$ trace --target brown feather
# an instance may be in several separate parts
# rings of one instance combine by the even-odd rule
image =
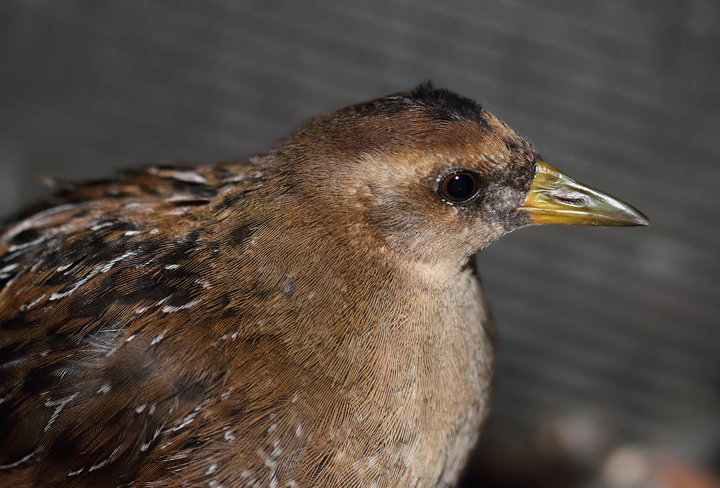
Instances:
[[[493,362],[491,325],[476,276],[468,263],[474,253],[496,237],[527,222],[516,211],[528,189],[537,156],[530,146],[488,113],[455,100],[431,101],[433,94],[398,94],[310,120],[276,150],[247,162],[198,166],[162,165],[127,171],[113,180],[75,186],[8,224],[0,236],[0,485],[98,487],[137,486],[441,487],[455,483],[485,415]],[[435,193],[439,176],[462,165],[479,172],[488,188],[484,203],[470,209],[448,205]]]

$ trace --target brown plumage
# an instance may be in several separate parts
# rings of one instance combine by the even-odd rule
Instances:
[[[122,173],[116,179],[73,186],[9,222],[0,233],[0,486],[147,487],[438,487],[454,485],[486,415],[493,364],[493,331],[471,261],[473,254],[500,235],[534,221],[630,225],[646,223],[631,208],[575,183],[543,164],[529,144],[470,100],[424,85],[411,92],[371,101],[309,120],[275,150],[247,162],[194,166],[154,166]]]

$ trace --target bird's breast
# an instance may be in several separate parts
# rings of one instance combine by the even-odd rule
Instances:
[[[318,418],[331,419],[325,422],[312,422],[314,445],[332,446],[327,464],[328,471],[350,473],[360,486],[446,486],[454,482],[476,440],[480,424],[486,415],[493,360],[490,324],[477,278],[471,270],[460,272],[452,284],[442,288],[422,287],[400,290],[390,280],[385,287],[372,284],[371,289],[354,290],[352,286],[342,286],[343,294],[362,293],[363,299],[352,298],[353,305],[345,307],[342,299],[315,295],[313,299],[334,301],[321,308],[343,323],[335,323],[331,316],[307,318],[302,310],[297,311],[297,324],[304,329],[299,344],[285,348],[288,362],[305,376],[295,391],[301,391],[300,403]],[[313,447],[308,447],[303,456],[314,456]],[[371,285],[359,282],[358,288]]]

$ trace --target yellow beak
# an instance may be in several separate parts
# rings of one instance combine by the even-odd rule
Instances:
[[[579,183],[542,161],[537,161],[536,166],[536,174],[526,200],[519,210],[527,212],[532,216],[531,224],[597,225],[608,226],[640,226],[649,224],[647,217],[631,206],[604,193]]]

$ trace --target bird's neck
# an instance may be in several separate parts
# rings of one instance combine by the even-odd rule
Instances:
[[[452,482],[472,446],[485,411],[492,367],[492,342],[486,310],[475,273],[469,267],[435,280],[432,270],[407,265],[389,250],[377,250],[349,233],[339,233],[314,220],[289,222],[268,212],[251,227],[240,227],[236,218],[225,223],[232,228],[219,233],[241,237],[237,252],[217,253],[224,262],[215,267],[210,282],[227,292],[228,299],[218,318],[209,351],[227,357],[228,377],[247,377],[248,371],[233,371],[237,357],[250,354],[271,355],[277,369],[293,372],[289,381],[318,398],[301,398],[314,413],[313,417],[335,419],[312,434],[335,452],[338,464],[344,458],[357,460],[356,467],[338,465],[338,473],[366,465],[368,473],[404,466],[402,486],[415,486],[418,479],[438,481],[433,486]],[[368,440],[354,437],[354,432],[363,432],[380,442],[396,445],[397,457],[383,460],[378,453],[368,455]],[[229,315],[233,309],[242,310],[243,314]]]

